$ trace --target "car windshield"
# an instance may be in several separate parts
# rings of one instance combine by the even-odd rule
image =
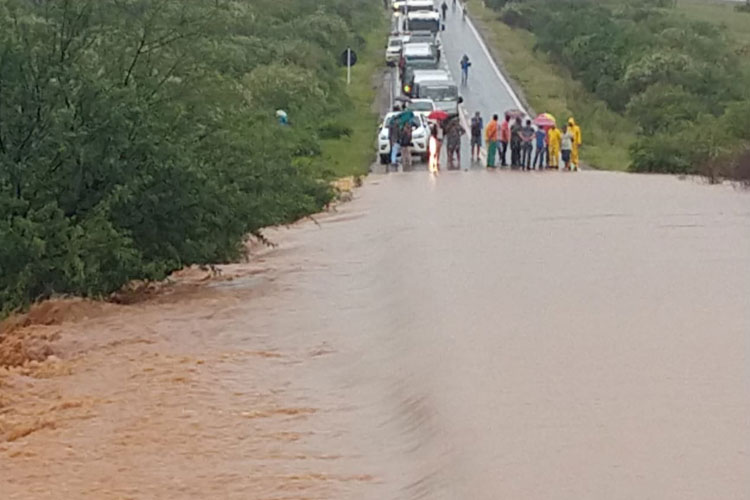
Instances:
[[[409,108],[415,111],[433,111],[434,107],[433,103],[428,101],[416,101],[418,102],[413,102],[409,104]]]
[[[435,58],[430,54],[420,55],[422,54],[418,55],[410,55],[406,57],[406,58],[408,62],[419,62],[423,61],[428,62],[434,62]]]
[[[449,85],[439,86],[420,87],[420,97],[426,97],[431,99],[434,101],[448,101],[455,100],[458,96],[458,91],[456,86]]]
[[[399,47],[402,45],[402,41],[397,39],[393,40],[390,40],[389,45],[391,47]]]
[[[407,64],[409,65],[411,69],[437,69],[437,62],[433,59],[417,59],[415,60],[407,60]]]
[[[435,20],[427,19],[411,19],[408,21],[408,25],[411,30],[418,31],[429,31],[435,33],[439,31],[439,21]]]

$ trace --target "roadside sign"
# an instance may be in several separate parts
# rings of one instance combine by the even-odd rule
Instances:
[[[355,51],[350,48],[346,48],[341,55],[341,64],[347,67],[347,84],[350,84],[351,80],[351,67],[355,65],[357,61],[357,56]]]
[[[354,66],[357,61],[357,55],[355,51],[349,48],[343,51],[340,58],[340,62],[342,66]]]

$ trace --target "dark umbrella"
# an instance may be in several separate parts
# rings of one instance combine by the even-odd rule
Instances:
[[[414,117],[414,114],[412,110],[406,110],[398,115],[398,121],[400,126],[402,126],[412,121]]]

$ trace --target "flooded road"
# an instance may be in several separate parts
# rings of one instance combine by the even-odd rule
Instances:
[[[473,499],[748,499],[750,488],[750,199],[746,192],[667,177],[588,172],[578,174],[471,171],[431,177],[421,172],[370,178],[353,201],[332,214],[267,234],[280,246],[256,254],[249,263],[223,267],[224,280],[209,280],[187,292],[132,306],[110,306],[90,319],[38,328],[50,337],[57,360],[0,373],[0,480],[4,499]]]

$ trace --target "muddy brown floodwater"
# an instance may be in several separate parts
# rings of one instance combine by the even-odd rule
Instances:
[[[587,172],[575,175],[471,172],[432,178],[423,173],[370,178],[352,202],[318,220],[267,233],[280,246],[255,255],[250,263],[222,267],[223,277],[137,305],[96,307],[96,314],[60,325],[34,326],[29,334],[47,339],[54,357],[0,372],[0,488],[2,499],[336,499],[525,500],[748,499],[750,494],[750,194],[732,189],[668,177]]]

